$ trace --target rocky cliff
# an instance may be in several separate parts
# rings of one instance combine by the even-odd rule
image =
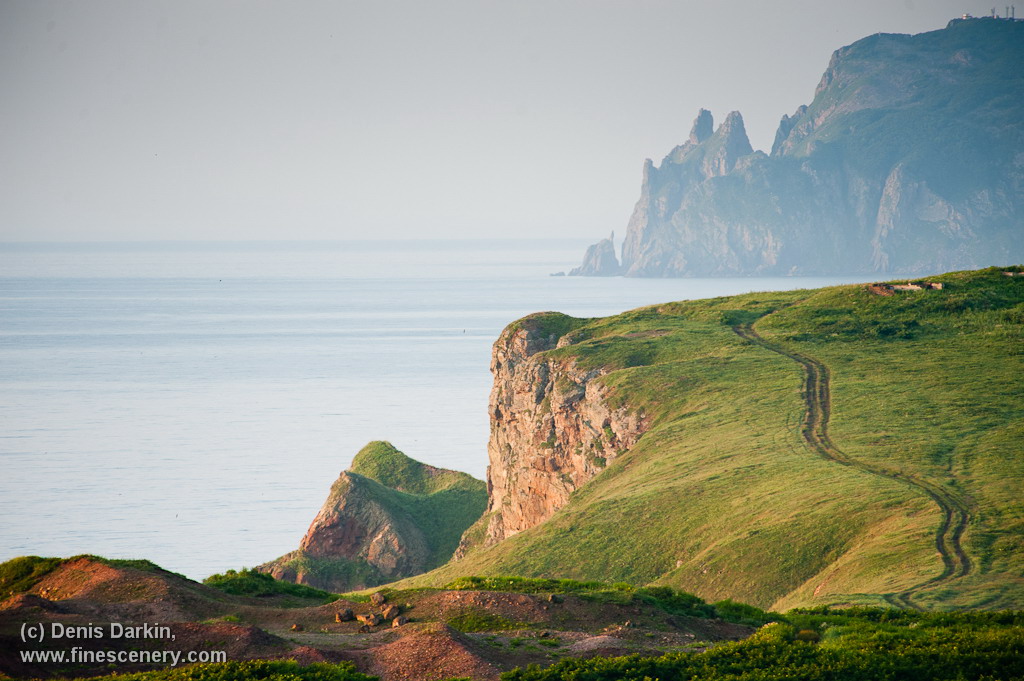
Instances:
[[[835,52],[811,103],[782,118],[770,156],[751,149],[739,113],[733,111],[715,131],[711,114],[701,109],[688,140],[674,149],[657,166],[649,160],[644,163],[641,195],[628,226],[619,271],[626,276],[718,276],[818,274],[884,272],[921,274],[1024,260],[1024,93],[1024,22],[985,18],[953,21],[946,29],[913,36],[876,34]],[[585,264],[573,274],[599,274]],[[601,246],[602,259],[608,261],[607,246]]]
[[[602,471],[606,465],[634,445],[649,424],[642,413],[632,413],[624,406],[613,407],[606,401],[610,391],[599,380],[609,369],[583,367],[571,355],[551,352],[580,340],[571,330],[586,321],[551,312],[532,315],[507,326],[494,345],[491,366],[494,382],[489,401],[491,433],[488,445],[488,508],[481,520],[463,538],[456,559],[478,546],[487,546],[543,522],[567,503],[571,494]]]
[[[256,568],[277,578],[335,592],[369,587],[424,572],[446,562],[452,555],[464,530],[480,517],[486,503],[485,484],[464,473],[433,467],[413,460],[386,442],[371,442],[357,454],[349,470],[342,472],[331,488],[327,499],[307,531],[297,550]]]

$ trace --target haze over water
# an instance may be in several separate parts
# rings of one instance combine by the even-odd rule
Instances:
[[[27,554],[68,556],[84,552],[119,558],[145,558],[193,578],[260,563],[295,548],[337,475],[368,440],[386,439],[417,460],[485,477],[490,346],[506,324],[530,312],[553,309],[577,316],[602,316],[649,304],[763,290],[806,288],[865,280],[852,278],[645,279],[550,277],[577,264],[587,240],[496,241],[309,243],[0,244],[0,518],[0,560]]]

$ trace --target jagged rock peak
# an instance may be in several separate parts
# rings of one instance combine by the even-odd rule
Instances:
[[[771,152],[773,156],[783,152],[783,147],[800,118],[807,112],[808,108],[806,105],[801,105],[792,116],[787,115],[783,115],[776,133]]]
[[[725,139],[727,145],[732,148],[745,154],[752,153],[753,150],[749,141],[742,116],[739,111],[733,111],[728,114],[725,120],[718,129],[717,134]]]
[[[710,111],[705,109],[701,108],[693,123],[689,138],[689,141],[693,144],[700,144],[713,135],[713,117]]]
[[[733,111],[726,118],[705,145],[708,150],[702,165],[703,176],[707,178],[725,175],[732,171],[738,159],[752,153],[753,151],[746,133],[742,117],[739,112]]]

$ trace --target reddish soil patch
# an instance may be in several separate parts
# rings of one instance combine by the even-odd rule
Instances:
[[[498,678],[501,671],[483,658],[474,642],[466,636],[440,623],[429,623],[412,629],[404,636],[393,642],[369,649],[357,656],[361,667],[368,673],[377,675],[388,681],[428,681],[458,677],[466,677],[490,681]]]

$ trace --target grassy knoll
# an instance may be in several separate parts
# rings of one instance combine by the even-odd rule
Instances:
[[[750,322],[765,338],[817,359],[829,368],[832,388],[830,437],[845,454],[940,485],[970,507],[970,524],[962,539],[973,565],[970,574],[920,591],[917,602],[926,607],[1020,607],[1024,602],[1023,506],[1018,498],[1024,463],[1019,437],[1024,419],[1019,379],[1024,373],[1024,277],[1008,277],[993,269],[934,277],[944,288],[882,296],[858,285],[667,304],[565,327],[574,343],[548,353],[609,371],[601,380],[614,391],[611,400],[654,416],[652,426],[635,447],[571,497],[570,503],[547,522],[411,582],[438,586],[464,575],[515,575],[671,585],[713,601],[729,598],[778,609],[819,603],[882,604],[884,596],[926,583],[944,572],[934,541],[942,516],[933,500],[912,485],[817,457],[800,435],[804,416],[803,369],[798,363],[742,339],[732,327]]]
[[[464,473],[437,468],[413,460],[387,442],[376,441],[368,444],[357,453],[349,470],[333,484],[323,509],[352,517],[357,525],[387,526],[407,543],[402,550],[412,553],[420,570],[434,568],[448,561],[457,547],[461,536],[484,512],[487,503],[485,483]],[[348,590],[358,585],[375,585],[390,581],[377,565],[368,559],[369,547],[362,544],[349,555],[317,555],[302,549],[287,554],[260,569],[279,566],[295,575],[303,574],[310,584],[334,591]],[[399,574],[415,574],[414,570]]]
[[[416,495],[429,495],[452,489],[465,489],[475,492],[480,490],[482,482],[465,473],[428,466],[409,457],[388,442],[382,441],[374,441],[369,443],[358,452],[352,462],[349,471],[376,481],[388,488]]]
[[[358,477],[361,489],[368,499],[378,504],[400,523],[410,524],[423,534],[430,551],[428,562],[430,568],[440,565],[448,560],[457,547],[462,532],[476,521],[486,508],[486,484],[465,473],[435,468],[411,459],[388,442],[376,441],[370,443],[358,452],[348,471]]]

